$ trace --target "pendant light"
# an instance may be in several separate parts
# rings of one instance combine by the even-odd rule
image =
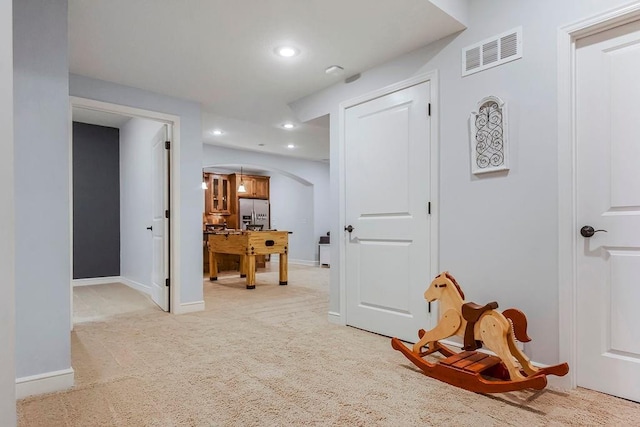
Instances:
[[[243,182],[242,175],[242,168],[241,166],[240,179],[240,183],[238,188],[238,192],[241,193],[246,193],[246,189]]]

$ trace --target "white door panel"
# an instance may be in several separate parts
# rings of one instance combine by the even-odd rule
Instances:
[[[167,125],[164,125],[153,139],[152,146],[152,229],[153,248],[151,297],[155,303],[165,311],[169,311],[169,288],[165,282],[168,277],[168,220],[165,216],[165,211],[168,207],[168,153],[165,147],[165,143],[168,139]]]
[[[577,220],[578,226],[590,225],[597,229],[608,230],[586,238],[580,237],[578,250],[577,319],[578,356],[577,377],[578,385],[640,402],[640,311],[637,306],[640,301],[640,142],[640,86],[636,77],[640,74],[640,22],[635,22],[579,40],[576,51],[577,105]]]
[[[417,329],[430,327],[430,320],[423,294],[430,280],[429,216],[427,210],[430,197],[430,124],[428,114],[431,82],[425,82],[349,108],[345,112],[345,145],[346,221],[355,228],[348,236],[346,255],[346,324],[378,333],[411,341],[417,340]]]
[[[610,293],[611,323],[609,327],[611,332],[610,347],[613,351],[623,354],[640,355],[640,328],[636,327],[640,324],[640,311],[637,306],[640,301],[640,287],[638,283],[640,276],[640,251],[608,250],[611,284]]]
[[[359,239],[360,251],[360,265],[358,269],[361,275],[360,282],[368,285],[359,287],[360,293],[358,299],[360,306],[382,309],[397,313],[410,314],[410,297],[407,286],[387,286],[392,283],[409,283],[408,271],[399,272],[394,269],[370,269],[369,265],[404,265],[409,258],[409,250],[411,242],[375,240],[365,240]]]

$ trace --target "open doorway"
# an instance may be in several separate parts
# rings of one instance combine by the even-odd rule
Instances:
[[[314,184],[299,176],[268,166],[242,162],[232,164],[226,163],[203,167],[203,212],[203,264],[205,283],[210,281],[210,256],[207,244],[207,230],[219,230],[223,233],[244,231],[248,229],[264,231],[269,230],[288,232],[288,269],[295,269],[299,266],[318,266],[318,239],[316,235]],[[240,272],[239,257],[226,254],[216,254],[218,274],[215,281],[221,278],[236,277]],[[278,272],[280,259],[277,255],[266,255],[260,259],[256,258],[256,271],[258,273]],[[238,192],[241,182],[246,191]]]
[[[72,242],[71,265],[73,273],[72,290],[72,323],[90,320],[104,320],[110,316],[141,310],[173,311],[171,297],[177,289],[171,289],[171,250],[170,196],[171,144],[174,121],[164,115],[108,104],[73,98],[71,104],[71,145],[72,161],[70,198],[72,207]]]

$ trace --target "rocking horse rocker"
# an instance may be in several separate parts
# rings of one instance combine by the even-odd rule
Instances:
[[[419,341],[410,348],[406,346],[397,338],[392,338],[392,347],[401,352],[428,376],[470,391],[482,393],[496,393],[519,390],[530,388],[540,390],[547,385],[546,375],[565,376],[569,369],[567,363],[541,368],[534,367],[528,358],[517,346],[515,340],[526,342],[532,340],[527,336],[526,329],[527,323],[525,315],[517,309],[508,309],[501,313],[495,309],[499,306],[495,301],[482,306],[472,303],[465,303],[463,292],[453,276],[446,272],[437,276],[423,295],[428,302],[439,300],[442,316],[436,327],[428,331],[418,330]],[[456,353],[437,341],[454,336],[464,337],[464,351]],[[435,363],[428,362],[424,357],[435,352],[441,353],[445,358]],[[497,356],[474,351],[484,345]]]

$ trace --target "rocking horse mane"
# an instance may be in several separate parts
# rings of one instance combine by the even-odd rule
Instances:
[[[465,296],[461,288],[454,277],[450,274],[447,272],[445,272],[445,277],[449,279],[455,286],[458,292],[463,300],[465,299]]]

